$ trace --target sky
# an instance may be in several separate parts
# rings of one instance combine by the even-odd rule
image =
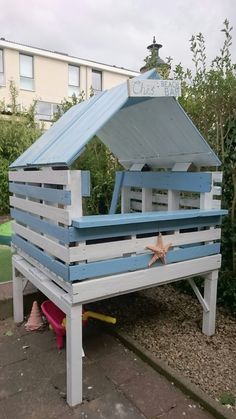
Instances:
[[[174,64],[181,62],[184,67],[193,67],[189,41],[192,35],[202,32],[206,41],[206,52],[210,61],[219,53],[224,38],[222,33],[223,21],[227,18],[233,27],[233,40],[235,40],[236,30],[236,13],[235,0],[114,0],[0,0],[0,36],[8,40],[54,51],[59,51],[74,56],[139,71],[148,52],[146,48],[152,41],[154,34],[158,43],[163,45],[160,54],[162,60],[171,55]],[[232,50],[232,58],[236,63],[236,49],[234,44]]]

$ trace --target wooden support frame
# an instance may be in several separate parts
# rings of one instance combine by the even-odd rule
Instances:
[[[221,193],[220,187],[213,184],[220,182],[220,174],[186,173],[190,163],[173,167],[174,172],[164,173],[138,172],[139,167],[135,167],[135,171],[122,173],[112,204],[111,213],[115,212],[120,192],[122,215],[82,217],[82,194],[89,194],[87,174],[83,183],[81,171],[55,171],[51,169],[29,172],[19,171],[10,173],[11,189],[15,195],[11,198],[12,214],[15,219],[13,244],[16,248],[18,254],[13,256],[13,280],[14,318],[16,322],[23,322],[23,294],[25,283],[29,281],[59,307],[67,315],[67,402],[71,407],[82,402],[82,304],[181,280],[188,279],[203,309],[203,318],[202,331],[210,337],[215,331],[216,299],[218,271],[221,265],[221,256],[218,241],[220,237],[220,221],[225,212],[218,208],[213,210],[215,204],[219,205],[220,201],[213,198]],[[149,255],[146,248],[152,238],[146,234],[164,230],[166,238],[172,242],[174,247],[168,254],[166,265],[157,264],[150,269],[148,265]],[[189,210],[179,210],[183,204],[179,192],[180,188],[187,192],[193,190],[187,180],[190,176],[195,190],[199,194],[199,198],[193,199],[194,205],[187,203],[187,207],[200,206],[200,210],[191,209],[191,216],[187,217]],[[123,214],[131,211],[132,194],[139,194],[137,200],[141,205],[136,209],[143,214]],[[202,275],[205,279],[203,297],[191,277]],[[155,201],[155,188],[161,204],[169,211],[153,212]],[[86,240],[113,238],[114,240],[87,244]],[[137,190],[131,190],[133,183]],[[36,197],[40,188],[40,197]],[[159,187],[164,193],[159,193]],[[122,243],[118,242],[121,236]],[[119,263],[123,266],[121,271]]]
[[[70,291],[62,289],[60,285],[52,281],[45,271],[33,264],[34,260],[30,257],[30,264],[23,256],[17,255],[13,255],[13,288],[14,318],[15,322],[22,322],[24,317],[23,308],[23,289],[25,280],[29,281],[33,284],[60,308],[64,311],[67,317],[67,401],[70,406],[74,406],[82,402],[82,304],[93,301],[132,292],[138,290],[184,279],[189,276],[199,275],[199,273],[205,274],[205,286],[204,299],[209,309],[203,312],[203,332],[209,336],[213,334],[215,330],[216,296],[218,270],[214,267],[220,267],[221,261],[221,255],[216,255],[205,258],[192,261],[180,262],[172,265],[153,268],[152,270],[147,269],[143,271],[131,272],[124,274],[103,278],[99,278],[84,282],[70,285]],[[121,288],[119,284],[123,284]]]
[[[202,332],[208,336],[212,336],[215,332],[216,316],[216,306],[217,292],[218,274],[218,270],[215,270],[206,275],[204,283],[204,299],[209,308],[209,311],[205,312],[203,312],[203,319]]]

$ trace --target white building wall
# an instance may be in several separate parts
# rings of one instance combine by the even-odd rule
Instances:
[[[3,100],[8,104],[10,99],[9,90],[9,83],[12,79],[18,91],[18,102],[26,108],[36,100],[59,104],[63,99],[68,98],[68,64],[79,66],[80,70],[80,91],[85,91],[85,98],[89,97],[92,84],[92,70],[102,71],[102,90],[109,89],[123,82],[131,77],[138,75],[138,73],[133,71],[128,70],[77,58],[68,56],[63,54],[46,51],[36,48],[24,46],[0,39],[0,47],[3,51],[4,59],[4,75],[5,83],[0,86],[0,101]],[[34,70],[34,90],[30,91],[26,90],[20,88],[20,53],[33,56]]]

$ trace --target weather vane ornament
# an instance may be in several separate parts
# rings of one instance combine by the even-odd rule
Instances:
[[[149,267],[153,265],[158,259],[164,264],[166,264],[166,255],[169,249],[172,245],[172,243],[170,243],[164,244],[162,235],[160,232],[157,238],[157,242],[156,245],[150,245],[146,247],[148,249],[155,253],[154,254],[148,265]]]

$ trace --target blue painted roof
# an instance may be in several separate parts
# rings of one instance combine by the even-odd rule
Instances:
[[[13,168],[39,166],[70,166],[83,151],[85,146],[95,134],[108,146],[127,170],[135,163],[147,163],[151,168],[164,167],[171,167],[178,162],[191,162],[198,166],[217,166],[221,164],[219,160],[177,101],[172,97],[144,98],[128,98],[127,82],[101,93],[82,103],[74,106],[67,112],[9,167]],[[156,79],[160,78],[159,74],[153,69],[137,77],[141,79]]]

